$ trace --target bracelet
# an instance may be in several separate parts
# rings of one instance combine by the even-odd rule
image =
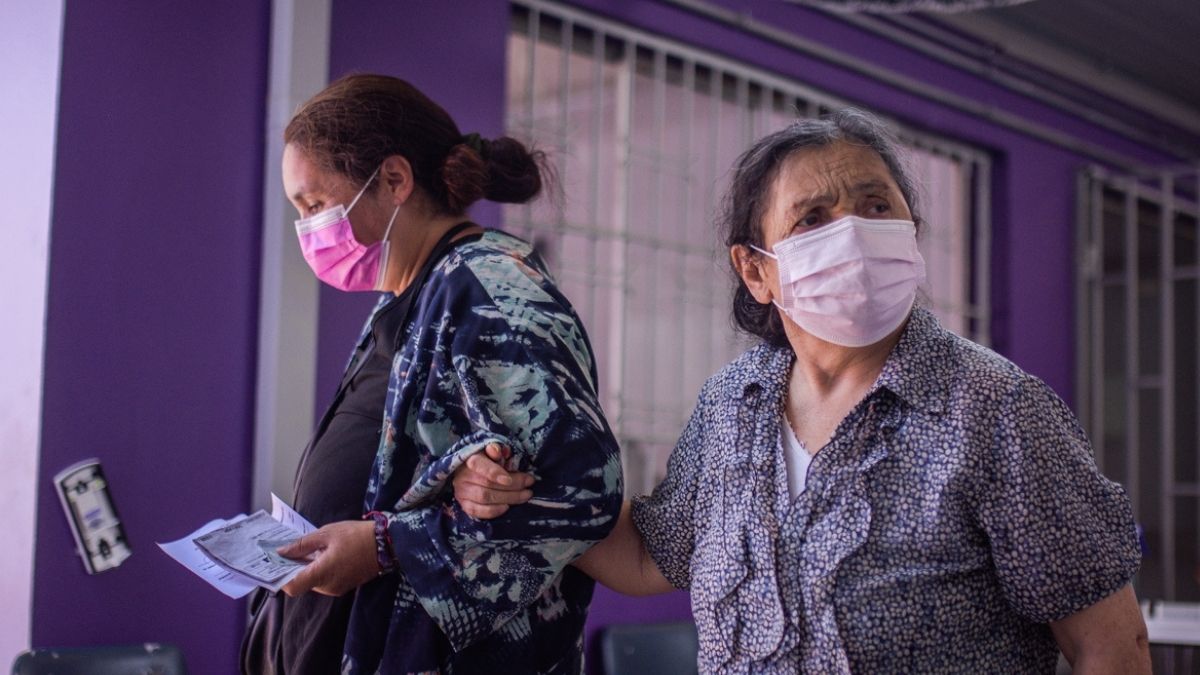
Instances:
[[[387,514],[379,511],[371,511],[364,515],[364,519],[370,518],[374,520],[374,531],[377,559],[380,575],[390,572],[397,568],[399,563],[394,551],[390,537]]]

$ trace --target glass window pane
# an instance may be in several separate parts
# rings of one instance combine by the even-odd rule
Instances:
[[[1136,521],[1142,525],[1147,540],[1158,553],[1145,556],[1139,574],[1140,584],[1138,590],[1149,598],[1164,597],[1164,561],[1161,553],[1163,540],[1174,534],[1164,531],[1160,505],[1161,491],[1158,487],[1161,483],[1161,394],[1157,389],[1139,391],[1138,414],[1139,429],[1137,455],[1128,457],[1127,461],[1137,467],[1139,488],[1131,492],[1137,499],[1133,506]]]
[[[1126,477],[1124,456],[1127,445],[1125,435],[1127,413],[1125,408],[1126,390],[1124,337],[1125,315],[1124,288],[1119,285],[1109,285],[1103,289],[1103,334],[1104,338],[1103,353],[1103,413],[1101,417],[1104,452],[1103,465],[1107,476],[1116,481],[1124,483]]]
[[[1190,602],[1200,602],[1200,499],[1193,497],[1183,497],[1175,499],[1175,574],[1176,600]]]
[[[966,211],[964,168],[961,163],[944,156],[914,148],[908,155],[915,171],[924,181],[919,188],[918,202],[923,205],[924,228],[919,237],[919,246],[926,265],[926,289],[933,311],[946,328],[960,335],[969,336],[969,308],[972,301],[971,290],[969,239],[970,222]]]
[[[1200,300],[1197,296],[1198,282],[1194,279],[1176,282],[1174,302],[1175,318],[1175,362],[1173,370],[1175,375],[1174,420],[1175,424],[1174,443],[1174,464],[1175,480],[1182,482],[1199,483],[1200,477],[1200,404],[1198,400],[1200,377],[1200,353],[1196,340],[1198,322],[1197,311]]]
[[[1161,224],[1160,207],[1144,199],[1138,200],[1137,257],[1138,290],[1137,297],[1139,372],[1146,375],[1155,375],[1161,373],[1161,287],[1160,283],[1162,267]]]
[[[1139,280],[1137,296],[1138,369],[1141,375],[1157,375],[1161,373],[1162,350],[1162,286],[1157,278]]]
[[[1161,209],[1158,205],[1147,200],[1143,199],[1138,201],[1137,257],[1138,261],[1138,275],[1140,279],[1157,279],[1161,273],[1162,265],[1162,243],[1161,239],[1162,223]]]
[[[1102,191],[1101,236],[1101,243],[1103,263],[1103,271],[1106,276],[1124,273],[1125,267],[1125,258],[1127,251],[1124,226],[1125,220],[1124,198],[1122,194],[1113,189],[1109,188]]]
[[[1194,215],[1182,213],[1175,213],[1174,248],[1174,262],[1176,266],[1183,266],[1196,265],[1200,254],[1197,239],[1197,220]]]

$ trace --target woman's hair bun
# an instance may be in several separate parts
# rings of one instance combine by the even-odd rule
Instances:
[[[480,198],[506,203],[525,203],[542,191],[545,156],[541,151],[530,151],[521,141],[505,136],[490,141],[473,134],[467,134],[462,142],[452,147],[447,155],[442,171],[448,206],[453,213],[461,212]]]
[[[466,143],[460,143],[450,149],[442,168],[442,176],[445,187],[446,205],[451,213],[460,213],[484,196],[488,178],[488,169],[479,152]]]
[[[532,151],[519,141],[506,135],[488,142],[484,140],[484,151],[488,172],[488,180],[484,196],[491,201],[506,203],[524,203],[534,198],[543,188],[543,167],[545,163],[545,153],[536,150]]]

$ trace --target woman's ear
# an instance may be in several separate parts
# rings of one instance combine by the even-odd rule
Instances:
[[[408,160],[400,155],[391,155],[385,159],[381,167],[381,184],[390,193],[393,203],[397,206],[403,205],[411,196],[415,188],[412,167]]]
[[[730,247],[730,253],[733,266],[755,300],[762,304],[770,303],[774,295],[768,272],[765,272],[765,256],[755,252],[748,246],[739,244]]]

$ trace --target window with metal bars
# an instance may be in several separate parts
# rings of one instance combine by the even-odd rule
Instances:
[[[726,58],[544,0],[515,1],[508,50],[508,131],[547,150],[556,169],[560,195],[554,198],[504,209],[505,228],[534,242],[584,321],[597,355],[604,408],[623,449],[628,494],[647,493],[663,475],[667,458],[691,411],[703,382],[749,344],[733,330],[729,309],[732,288],[727,253],[714,228],[731,164],[753,141],[800,118],[851,105],[824,92]],[[927,223],[920,239],[928,270],[926,301],[949,329],[986,344],[989,337],[989,157],[978,150],[892,123],[920,185],[921,211]]]
[[[1101,470],[1126,488],[1144,537],[1144,557],[1135,584],[1140,599],[1200,602],[1200,345],[1200,245],[1197,228],[1200,170],[1191,167],[1152,175],[1114,175],[1094,167],[1081,174],[1079,189],[1078,339],[1079,343],[1077,398],[1081,420],[1092,441]]]

